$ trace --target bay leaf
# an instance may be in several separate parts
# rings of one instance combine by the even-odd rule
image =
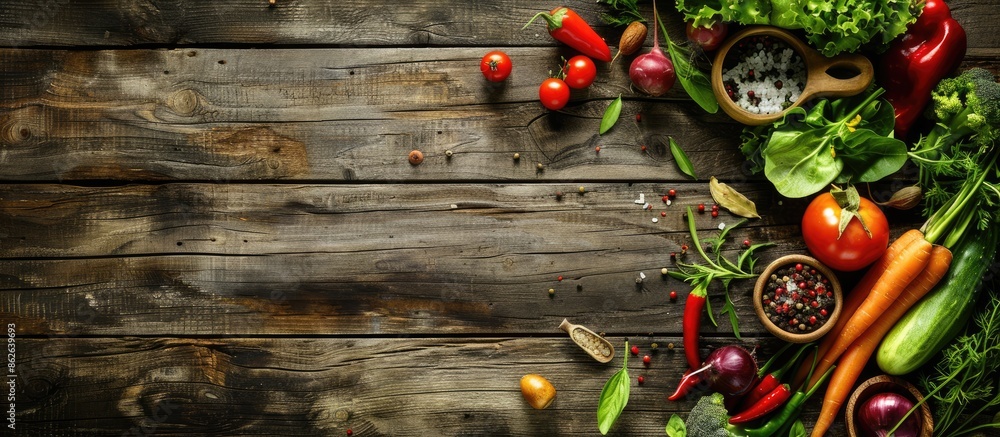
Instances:
[[[717,204],[738,216],[749,218],[760,218],[756,210],[755,204],[741,193],[724,183],[719,182],[717,178],[713,176],[710,180],[710,191],[713,198]]]

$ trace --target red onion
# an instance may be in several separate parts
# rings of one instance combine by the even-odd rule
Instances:
[[[717,349],[710,353],[706,359],[702,368],[696,371],[701,373],[702,379],[708,382],[710,388],[727,396],[738,396],[746,393],[755,385],[758,379],[758,366],[753,356],[741,346],[729,345]]]
[[[666,93],[673,85],[676,78],[672,62],[660,49],[657,29],[659,23],[654,0],[654,44],[650,52],[637,56],[630,65],[629,76],[634,85],[642,91],[653,96],[660,96]]]
[[[858,412],[858,421],[857,426],[862,435],[868,437],[885,437],[888,433],[913,406],[913,402],[905,396],[895,393],[888,392],[874,395],[863,403]],[[906,420],[893,434],[896,437],[915,437],[920,435],[921,425],[921,417],[916,413],[911,415]]]

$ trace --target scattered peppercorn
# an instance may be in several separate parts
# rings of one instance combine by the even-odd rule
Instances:
[[[450,158],[451,157],[453,156],[453,151],[449,150],[446,150],[445,153],[446,157]]]
[[[639,385],[640,385],[644,384],[645,380],[644,376],[641,375],[637,377],[637,381]]]
[[[745,239],[743,242],[743,246],[746,247],[750,247],[751,243],[749,239]]]
[[[601,147],[600,146],[596,146],[595,149],[595,153],[599,153],[601,151]]]
[[[674,189],[670,189],[668,192],[668,196],[672,198],[675,197],[676,197],[676,190]]]
[[[557,200],[561,200],[563,196],[563,192],[560,191],[555,193],[556,199]]]
[[[666,212],[664,211],[662,212],[661,213],[661,217],[666,217]]]
[[[641,122],[641,113],[637,113],[635,117],[636,118],[636,122]]]
[[[698,212],[700,213],[704,213],[706,209],[704,204],[699,204],[698,207]]]
[[[648,367],[651,363],[651,357],[648,355],[644,355],[642,360],[644,365]]]
[[[633,345],[630,350],[632,354],[632,355],[636,356],[638,355],[640,351],[638,347],[639,346]]]
[[[640,148],[642,152],[646,152],[647,150],[647,146],[642,144]]]
[[[668,273],[668,269],[666,267],[662,267],[664,268],[661,268],[661,275],[667,275]]]
[[[578,190],[579,190],[579,193],[583,194],[584,192],[585,194],[586,190],[584,186],[580,186]]]
[[[685,244],[681,246],[681,255],[686,254],[686,253],[689,248],[689,246]]]
[[[718,204],[713,204],[711,210],[714,211],[719,211],[720,209]]]
[[[669,296],[671,301],[676,301],[678,296],[676,291],[670,291]]]
[[[564,277],[563,279],[563,275],[562,277],[561,275],[557,277],[557,281],[561,281],[559,282],[563,281]]]
[[[515,152],[513,155],[513,159],[516,161],[520,159],[520,154]]]
[[[544,165],[540,162],[536,164],[536,169],[540,171],[544,169]]]
[[[348,436],[352,436],[353,434],[353,433],[352,429],[347,429],[346,431],[346,435]]]
[[[712,210],[711,215],[713,218],[717,218],[719,216],[719,212],[717,211],[713,211]]]
[[[669,202],[669,196],[665,195],[660,199],[665,203]]]
[[[555,292],[556,291],[552,288],[551,287],[548,291],[548,293],[550,297],[554,296]]]
[[[673,350],[675,346],[674,345],[672,342],[670,343],[668,343],[667,346],[668,350]]]

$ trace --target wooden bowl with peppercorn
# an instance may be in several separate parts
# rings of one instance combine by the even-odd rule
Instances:
[[[772,262],[759,277],[754,289],[753,297],[755,310],[764,327],[778,338],[791,343],[807,343],[817,340],[831,330],[840,315],[843,299],[841,286],[834,272],[814,258],[804,255],[786,255]]]

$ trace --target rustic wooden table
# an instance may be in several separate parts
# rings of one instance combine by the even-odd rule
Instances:
[[[537,85],[571,50],[554,42],[540,24],[520,29],[533,13],[556,5],[523,0],[480,2],[349,0],[218,0],[8,1],[0,5],[0,322],[9,328],[6,430],[15,435],[348,435],[596,435],[595,412],[602,383],[620,367],[625,338],[647,351],[658,342],[649,367],[631,359],[632,396],[612,435],[662,435],[669,415],[689,411],[695,401],[666,401],[685,365],[680,347],[682,303],[689,287],[658,273],[689,238],[681,218],[684,206],[710,202],[706,178],[715,174],[755,200],[764,217],[734,231],[735,238],[778,243],[761,254],[761,262],[804,250],[797,223],[805,203],[780,198],[766,181],[749,175],[738,150],[740,127],[723,115],[706,115],[676,86],[663,98],[643,98],[630,90],[626,62],[600,65],[598,81],[559,112],[545,111],[537,101]],[[970,33],[966,64],[1000,71],[1000,9],[996,0],[955,0],[952,11]],[[733,296],[744,337],[737,341],[727,320],[702,326],[705,349],[724,344],[760,345],[764,356],[778,345],[752,314],[749,283],[735,283]],[[620,350],[612,364],[597,364],[556,328],[564,318],[604,333]],[[557,386],[558,398],[548,410],[531,410],[521,398],[517,381],[526,373],[541,373]],[[497,86],[484,82],[476,63],[494,47],[508,51],[516,64],[511,80]],[[679,174],[665,145],[670,135],[689,153],[701,179],[692,181]],[[596,135],[607,102],[621,93],[625,99],[622,122],[607,136]],[[598,24],[603,7],[591,1],[567,2],[612,42],[621,30]],[[727,213],[696,217],[703,233],[736,219]],[[684,36],[678,15],[664,6],[672,37]],[[426,155],[422,165],[410,165],[406,155],[416,148]],[[915,218],[893,215],[896,236]],[[671,206],[659,201],[668,188],[679,192]],[[711,306],[721,308],[722,294],[712,291]],[[633,203],[643,193],[653,210]]]

